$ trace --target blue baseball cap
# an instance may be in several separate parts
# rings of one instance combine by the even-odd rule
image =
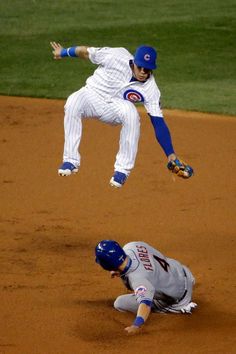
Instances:
[[[147,69],[151,70],[156,69],[157,65],[156,66],[157,53],[155,49],[153,47],[142,45],[136,49],[136,51],[134,55],[134,62],[137,66],[142,67],[145,69]]]

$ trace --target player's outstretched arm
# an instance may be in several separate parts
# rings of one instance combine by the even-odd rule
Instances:
[[[138,309],[136,317],[132,325],[130,326],[125,328],[125,332],[126,331],[128,335],[133,335],[139,333],[141,326],[145,323],[149,316],[151,311],[151,304],[150,306],[145,303],[143,303],[141,302]]]
[[[189,178],[193,175],[193,171],[192,167],[177,157],[174,151],[172,143],[171,135],[168,127],[163,117],[155,117],[150,115],[151,121],[155,131],[155,133],[157,140],[162,148],[168,159],[168,161],[167,168],[179,177],[186,178],[184,179]]]
[[[89,54],[87,48],[89,47],[85,46],[76,46],[68,48],[66,48],[62,47],[60,43],[54,42],[50,42],[51,47],[53,48],[53,53],[52,51],[55,60],[62,59],[60,58],[67,57],[78,57],[84,59],[89,59]]]

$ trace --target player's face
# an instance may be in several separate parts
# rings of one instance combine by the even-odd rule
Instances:
[[[142,82],[147,80],[147,79],[149,76],[151,72],[151,70],[146,69],[142,67],[138,66],[135,64],[133,64],[133,71],[134,75],[137,80]]]

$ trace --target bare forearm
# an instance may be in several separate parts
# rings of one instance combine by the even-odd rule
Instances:
[[[142,317],[144,320],[145,322],[149,316],[151,311],[151,307],[145,304],[146,303],[141,303],[139,306],[137,313],[137,317]]]
[[[75,51],[77,56],[80,58],[84,59],[88,59],[89,58],[88,47],[86,46],[77,46]]]
[[[140,331],[140,327],[145,323],[149,316],[151,311],[151,306],[146,305],[145,303],[141,303],[139,306],[137,313],[136,319],[135,320],[131,326],[125,328],[126,332],[130,335],[132,335],[136,334]]]
[[[51,46],[53,49],[53,55],[56,60],[60,59],[64,57],[78,57],[84,59],[89,59],[88,47],[86,46],[77,46],[66,48],[62,47],[60,43],[54,42],[50,42]]]

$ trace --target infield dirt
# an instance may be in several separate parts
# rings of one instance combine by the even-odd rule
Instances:
[[[171,131],[176,153],[195,168],[195,176],[189,180],[174,178],[166,168],[166,159],[154,136],[154,132],[147,116],[141,109],[141,135],[136,165],[125,185],[121,190],[112,189],[109,184],[119,140],[119,127],[112,127],[93,120],[84,121],[81,147],[82,163],[79,174],[65,178],[57,177],[57,169],[60,164],[63,146],[63,111],[64,101],[8,97],[0,97],[1,108],[0,125],[1,162],[0,269],[0,354],[57,354],[144,353],[177,354],[235,353],[236,312],[235,307],[235,262],[236,190],[235,145],[236,117],[227,117],[189,112],[164,110],[165,117]],[[146,241],[170,257],[176,259],[189,266],[196,278],[193,300],[200,306],[192,315],[152,315],[139,336],[127,337],[123,329],[132,322],[134,315],[116,312],[111,305],[117,296],[126,292],[119,279],[113,279],[94,262],[94,246],[103,238],[115,239],[122,244],[136,240]]]

